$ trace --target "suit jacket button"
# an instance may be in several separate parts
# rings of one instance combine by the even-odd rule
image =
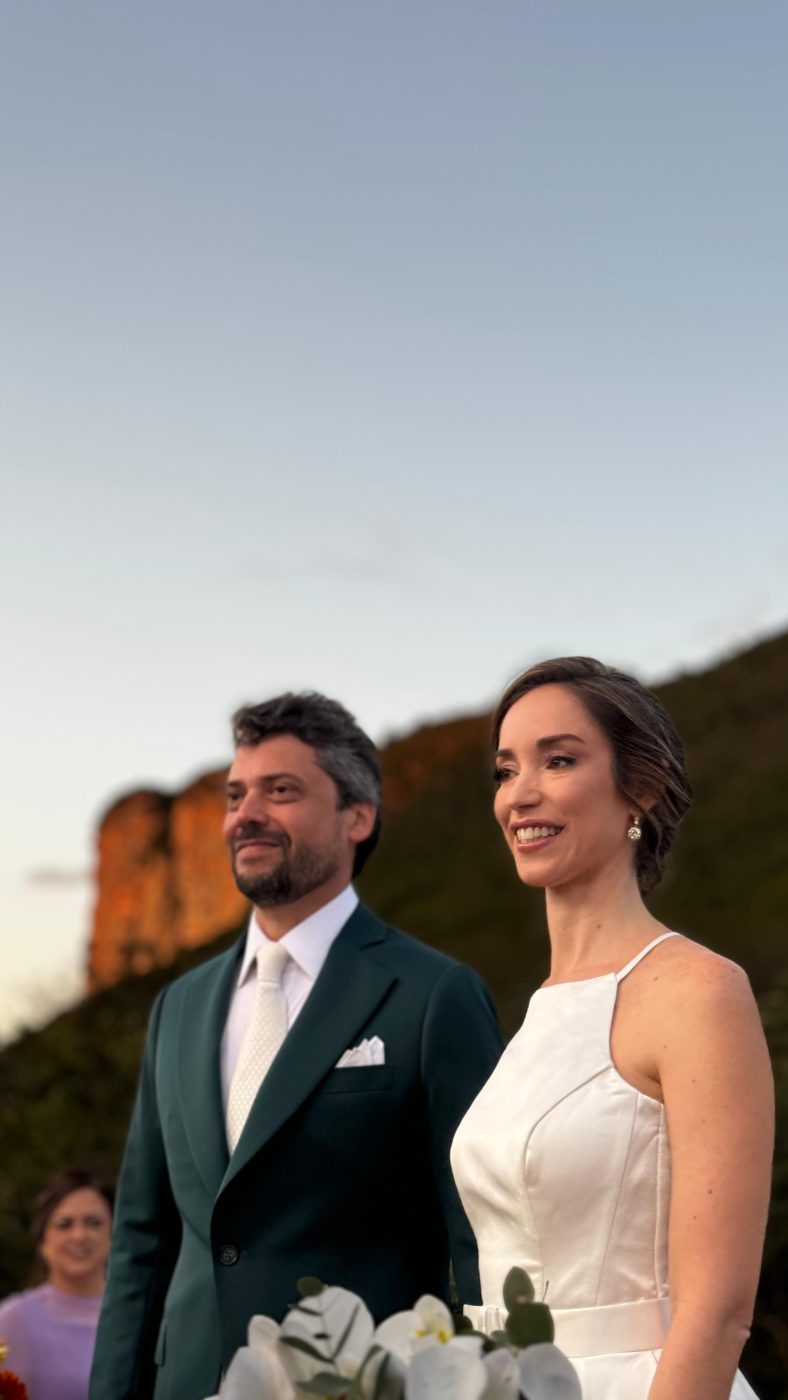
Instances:
[[[224,1245],[219,1252],[219,1262],[225,1266],[231,1266],[236,1264],[239,1258],[239,1252],[238,1248],[232,1245]]]

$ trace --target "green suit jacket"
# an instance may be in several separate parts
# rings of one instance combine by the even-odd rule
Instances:
[[[457,1123],[497,1062],[502,1047],[491,997],[477,973],[384,924],[361,904],[338,935],[312,991],[264,1080],[231,1161],[228,1157],[219,1076],[219,1047],[243,943],[167,986],[154,1006],[119,1186],[106,1293],[97,1338],[89,1400],[202,1400],[217,1390],[221,1373],[245,1338],[249,1317],[258,1312],[279,1319],[296,1296],[296,1280],[307,1273],[361,1293],[377,1319],[410,1306],[422,1292],[447,1296],[449,1254],[463,1301],[480,1302],[475,1242],[452,1181],[448,1151]],[[335,1069],[344,1050],[376,1034],[385,1044],[385,1065]]]

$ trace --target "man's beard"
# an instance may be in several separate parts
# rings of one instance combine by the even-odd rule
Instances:
[[[238,871],[234,851],[232,857],[233,873],[238,889],[258,908],[270,908],[293,903],[310,894],[335,876],[340,868],[338,854],[330,851],[320,851],[307,847],[293,849],[288,839],[282,840],[282,857],[275,867],[265,872]]]

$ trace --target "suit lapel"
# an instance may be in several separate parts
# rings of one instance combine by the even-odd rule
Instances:
[[[368,957],[366,947],[386,940],[385,926],[360,904],[332,945],[324,965],[300,1013],[269,1070],[254,1103],[222,1183],[223,1190],[303,1102],[340,1057],[386,995],[397,976]]]
[[[212,1201],[216,1198],[229,1158],[226,1138],[221,1089],[220,1066],[221,1041],[234,981],[237,975],[244,944],[244,937],[226,953],[213,973],[208,990],[196,980],[188,989],[182,1007],[178,1041],[178,1087],[184,1122],[192,1154]]]

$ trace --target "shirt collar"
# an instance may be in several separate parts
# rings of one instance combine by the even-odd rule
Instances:
[[[358,905],[360,899],[351,885],[347,885],[343,891],[285,934],[279,941],[306,975],[315,980],[320,972],[333,942]],[[237,982],[239,988],[250,974],[259,948],[267,939],[257,922],[254,909],[251,910],[244,951]]]

